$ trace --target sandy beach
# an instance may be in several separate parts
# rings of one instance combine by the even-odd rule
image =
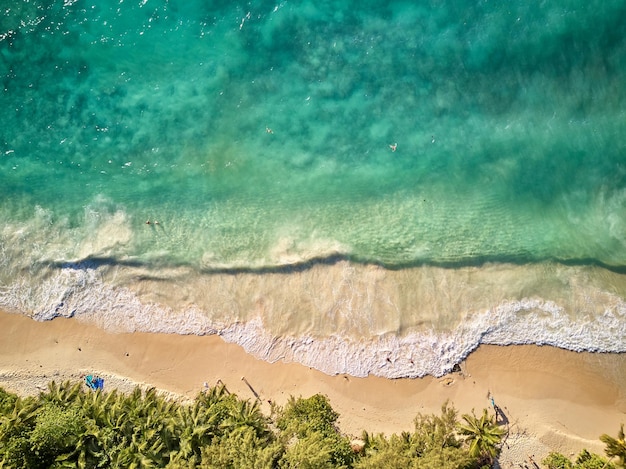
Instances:
[[[598,438],[601,433],[615,434],[621,422],[626,422],[626,354],[576,353],[550,347],[528,346],[480,346],[461,366],[461,371],[441,378],[403,379],[391,380],[377,377],[357,378],[344,375],[330,376],[298,364],[262,362],[245,353],[241,347],[226,343],[218,336],[189,336],[137,333],[112,334],[74,319],[57,319],[45,322],[37,322],[23,316],[0,312],[0,387],[23,394],[34,394],[45,388],[49,381],[78,380],[84,373],[95,373],[105,378],[105,387],[127,391],[138,385],[145,387],[153,386],[173,396],[193,397],[207,383],[212,386],[220,381],[241,397],[254,399],[253,390],[259,395],[268,411],[268,399],[283,404],[291,395],[307,397],[316,393],[327,394],[334,409],[341,414],[340,428],[345,433],[359,437],[363,429],[373,432],[396,433],[410,429],[416,413],[436,413],[448,398],[461,413],[490,406],[487,396],[489,391],[508,419],[510,431],[500,459],[501,467],[513,467],[533,456],[538,460],[554,449],[570,456],[584,448],[601,453],[604,447]]]

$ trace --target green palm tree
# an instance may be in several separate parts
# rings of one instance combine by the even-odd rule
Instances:
[[[12,411],[6,415],[0,416],[0,440],[10,437],[13,433],[18,433],[25,429],[33,426],[36,418],[39,405],[36,399],[30,397],[25,399],[19,398],[14,402],[14,405]]]
[[[252,403],[248,400],[236,400],[229,406],[230,414],[221,424],[221,428],[227,431],[232,431],[238,428],[247,426],[253,429],[257,437],[262,438],[268,435],[269,431],[266,418],[261,411],[258,400]]]
[[[472,410],[472,415],[466,414],[462,416],[464,423],[460,423],[458,427],[459,433],[466,437],[466,442],[469,443],[469,453],[471,457],[477,458],[479,462],[483,462],[491,464],[497,455],[498,451],[498,446],[502,440],[507,431],[497,425],[494,418],[489,416],[487,409],[483,409],[483,413],[479,419]]]
[[[12,410],[7,406],[4,410],[4,415],[0,416],[0,468],[5,467],[28,467],[32,459],[32,453],[29,440],[29,435],[35,425],[36,420],[39,407],[39,403],[34,397],[29,397],[24,399],[18,398],[13,401]]]
[[[53,381],[48,384],[48,391],[40,393],[40,400],[42,403],[51,402],[64,407],[76,402],[80,401],[85,393],[80,382],[74,383],[66,381],[58,385]]]
[[[13,394],[8,392],[0,387],[0,416],[10,413],[13,409],[16,401],[17,401],[18,397]]]
[[[223,383],[216,386],[211,388],[204,392],[200,392],[196,399],[198,400],[202,400],[207,403],[216,403],[226,398],[230,394]]]
[[[179,450],[180,436],[182,432],[177,415],[180,405],[177,403],[163,400],[164,404],[160,406],[158,410],[160,417],[159,424],[156,428],[158,432],[158,439],[163,445],[163,454],[173,455]]]
[[[440,415],[428,415],[418,414],[414,420],[415,431],[409,435],[409,441],[412,452],[420,456],[432,451],[440,451],[444,448],[452,447],[457,448],[462,444],[457,439],[457,410],[446,401],[442,406]]]
[[[96,467],[106,467],[109,462],[107,447],[110,440],[111,442],[111,432],[100,428],[91,422],[81,436],[75,450],[76,464],[77,468]]]
[[[410,441],[411,437],[410,433],[404,432],[399,436],[395,434],[388,438],[383,434],[371,434],[364,430],[361,437],[364,443],[362,452],[365,457],[363,461],[355,467],[383,467],[383,461],[389,467],[409,467],[411,459]]]
[[[141,464],[146,465],[148,460],[156,467],[163,467],[169,462],[171,453],[178,451],[178,436],[181,432],[176,429],[174,418],[177,405],[158,394],[155,388],[150,388],[141,399],[139,393],[134,393],[135,400],[129,408],[132,422],[132,434],[131,441],[136,442],[136,451],[141,460]]]
[[[201,449],[205,446],[211,444],[214,438],[220,435],[219,427],[224,418],[221,412],[215,410],[214,408],[222,404],[214,404],[208,409],[201,400],[197,399],[190,405],[180,406],[177,410],[175,418],[178,429],[177,433],[179,448],[177,453],[174,457],[173,461],[180,464],[184,461],[191,461],[197,464],[201,458]]]
[[[616,439],[606,434],[600,435],[600,440],[606,445],[605,452],[610,458],[618,458],[617,465],[622,468],[626,468],[626,443],[624,431],[624,426],[622,423]]]
[[[121,396],[114,390],[106,393],[99,389],[95,391],[89,391],[83,395],[81,404],[84,414],[95,422],[100,427],[113,427],[114,417],[121,408]]]

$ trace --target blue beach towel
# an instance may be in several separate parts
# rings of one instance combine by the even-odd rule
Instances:
[[[103,379],[99,377],[95,377],[91,375],[87,375],[85,379],[86,384],[90,389],[94,390],[94,391],[99,389],[103,390],[104,388],[104,379]]]

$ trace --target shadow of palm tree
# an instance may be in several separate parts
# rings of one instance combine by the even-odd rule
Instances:
[[[500,407],[496,405],[494,405],[495,414],[496,418],[496,423],[499,425],[504,425],[508,426],[509,424],[509,419]]]

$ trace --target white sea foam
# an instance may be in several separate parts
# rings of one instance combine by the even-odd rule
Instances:
[[[310,337],[296,338],[292,337],[276,338],[268,335],[259,320],[231,326],[219,333],[228,341],[242,345],[247,352],[268,361],[295,361],[330,374],[348,374],[361,377],[371,374],[388,378],[419,377],[426,375],[440,376],[450,371],[481,344],[507,345],[518,344],[531,344],[550,345],[576,351],[626,352],[626,304],[622,303],[613,311],[607,311],[599,318],[581,323],[572,322],[557,305],[536,300],[525,300],[502,304],[465,322],[453,331],[445,333],[431,331],[402,337],[384,336],[358,342],[335,336],[321,339]],[[538,311],[527,315],[519,314],[526,311]]]
[[[25,313],[42,322],[59,316],[71,317],[90,322],[112,331],[136,331],[200,335],[219,334],[225,341],[240,344],[248,353],[267,361],[298,362],[330,374],[347,374],[355,376],[376,375],[391,378],[431,375],[438,376],[450,371],[480,344],[546,344],[577,351],[626,352],[626,303],[618,299],[600,315],[574,319],[555,302],[532,299],[505,302],[464,318],[457,326],[448,331],[425,330],[404,335],[385,334],[357,339],[334,335],[319,337],[312,334],[294,335],[274,335],[258,315],[245,321],[217,322],[207,317],[206,312],[193,305],[179,311],[151,302],[146,302],[128,288],[109,285],[103,281],[100,270],[83,265],[69,264],[59,269],[44,282],[32,286],[23,280],[0,289],[0,307]]]
[[[0,304],[3,308],[22,312],[39,321],[51,320],[57,317],[75,317],[94,323],[108,330],[130,332],[137,331],[203,335],[216,333],[218,329],[210,326],[206,318],[193,309],[174,313],[171,309],[150,303],[143,304],[136,295],[128,289],[112,287],[104,283],[100,277],[98,270],[75,264],[68,264],[47,280],[38,285],[30,285],[24,281],[17,282],[0,290]]]

